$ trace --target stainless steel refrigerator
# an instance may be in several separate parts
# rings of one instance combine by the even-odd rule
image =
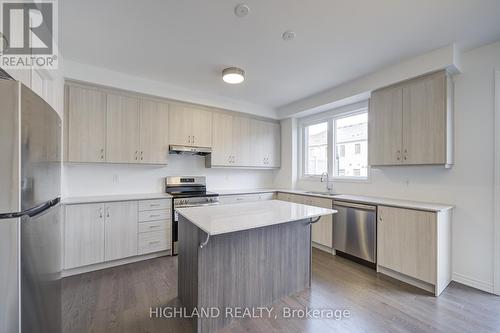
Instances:
[[[62,265],[61,250],[62,229],[60,207],[61,151],[61,119],[52,107],[36,94],[18,81],[10,80],[0,80],[0,332],[16,333],[61,332],[61,269]]]

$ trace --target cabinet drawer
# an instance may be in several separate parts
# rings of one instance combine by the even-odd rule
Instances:
[[[139,222],[143,222],[159,220],[170,220],[171,218],[171,210],[154,210],[152,211],[145,211],[139,212]]]
[[[169,199],[156,199],[154,200],[145,200],[139,201],[139,211],[153,210],[170,209],[171,207],[171,200]]]
[[[142,233],[139,234],[138,239],[138,254],[140,255],[155,252],[167,250],[171,248],[171,230],[169,227],[168,229],[157,231]]]
[[[164,230],[168,228],[170,228],[170,220],[163,220],[161,221],[156,221],[139,223],[138,226],[138,231],[139,233],[155,231]]]

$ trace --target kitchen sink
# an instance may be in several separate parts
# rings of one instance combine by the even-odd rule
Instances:
[[[311,194],[322,195],[331,196],[340,195],[337,193],[332,193],[334,194],[326,192],[312,191],[307,191],[304,193]]]

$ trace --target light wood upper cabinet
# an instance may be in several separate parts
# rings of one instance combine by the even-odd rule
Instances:
[[[66,91],[67,103],[66,115],[67,147],[66,149],[67,153],[65,159],[70,162],[104,162],[106,158],[106,94],[96,89],[90,89],[74,86],[69,86]]]
[[[208,166],[243,167],[274,168],[280,166],[280,124],[275,122],[259,120],[230,114],[215,112],[213,119],[213,147],[210,159],[207,163]]]
[[[378,206],[378,218],[377,239],[378,247],[377,251],[378,255],[378,264],[385,267],[431,284],[435,284],[436,280],[436,270],[437,218],[436,213],[398,208]]]
[[[171,106],[169,118],[169,130],[170,144],[175,145],[180,145],[206,147],[212,147],[212,112],[191,106],[180,104],[172,104]]]
[[[140,163],[163,164],[167,164],[167,158],[169,151],[169,137],[168,132],[169,112],[169,108],[168,104],[144,99],[141,99],[140,104],[140,153],[139,155]]]
[[[403,99],[401,86],[377,91],[373,93],[370,100],[369,115],[369,154],[370,165],[376,165],[401,164],[402,138],[402,133],[403,129],[402,124],[403,113],[402,104]]]
[[[192,129],[193,143],[195,146],[206,147],[212,147],[212,127],[213,113],[210,111],[194,108],[192,108],[193,112],[193,125]]]
[[[453,144],[452,131],[453,123],[451,103],[451,81],[445,72],[441,71],[382,89],[373,92],[370,102],[369,117],[369,164],[374,166],[389,165],[441,165],[450,166],[453,162]]]
[[[137,224],[138,214],[138,205],[137,201],[128,201],[126,202],[114,202],[105,204],[105,250],[105,261],[109,261],[136,255],[138,254],[137,242],[138,240],[138,228]]]
[[[447,152],[447,128],[446,124],[447,120],[447,110],[446,89],[447,79],[443,72],[439,74],[416,80],[411,82],[403,87],[403,162],[406,164],[446,164]]]
[[[65,210],[64,245],[64,267],[67,269],[98,263],[104,261],[104,233],[105,227],[104,208],[104,204],[99,203],[97,204],[87,204],[66,206]]]
[[[214,113],[213,120],[213,145],[211,157],[210,156],[212,165],[225,166],[231,166],[233,163],[233,116],[228,114],[220,113]]]
[[[140,142],[139,109],[139,99],[119,95],[107,94],[107,123],[106,140],[107,162],[118,163],[139,163]]]
[[[233,164],[240,167],[251,166],[251,144],[252,146],[250,130],[251,123],[251,119],[246,117],[233,116],[232,126],[233,128],[232,143],[233,141]]]

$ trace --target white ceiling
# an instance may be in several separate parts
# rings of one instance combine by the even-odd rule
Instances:
[[[252,9],[246,18],[237,18],[232,11],[239,0],[155,0],[64,0],[60,3],[60,43],[64,57],[74,61],[104,67],[206,93],[249,102],[272,108],[276,108],[369,73],[405,58],[417,55],[454,42],[464,50],[500,39],[500,0],[270,0],[242,0]],[[246,71],[247,79],[243,84],[234,86],[223,83],[220,77],[222,68],[237,65]],[[280,35],[288,28],[296,32],[296,40],[284,42]]]

